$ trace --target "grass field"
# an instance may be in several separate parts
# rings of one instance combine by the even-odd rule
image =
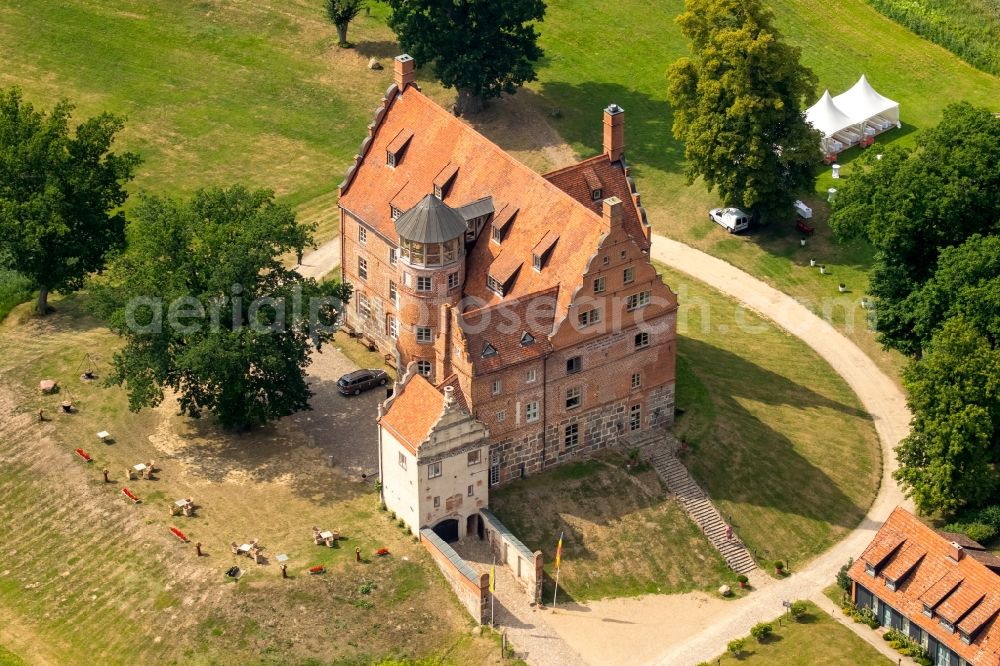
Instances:
[[[14,307],[23,302],[31,298],[32,292],[29,288],[29,281],[20,274],[10,271],[0,269],[0,323]]]
[[[210,419],[194,420],[176,415],[172,404],[130,415],[122,391],[79,380],[84,364],[103,375],[117,340],[83,311],[84,297],[53,300],[57,312],[42,320],[27,315],[28,305],[19,306],[0,327],[0,406],[0,541],[5,548],[0,570],[0,646],[38,664],[212,663],[229,662],[272,664],[337,663],[360,664],[386,657],[433,657],[449,664],[494,663],[498,651],[491,640],[470,635],[472,624],[421,547],[378,510],[372,485],[346,478],[326,465],[325,457],[295,419],[238,436],[219,431]],[[230,553],[229,543],[261,538],[269,563],[261,567]],[[313,546],[309,533],[312,524],[340,530],[346,541],[336,549]],[[153,458],[160,471],[156,480],[125,481],[124,468]],[[199,509],[195,517],[169,517],[168,506],[177,497],[192,497]],[[192,544],[182,544],[167,531],[173,524],[204,546],[205,556],[196,559]],[[36,382],[51,376],[63,387],[57,396],[39,396]],[[238,583],[226,582],[223,572],[235,563],[247,571]],[[287,552],[290,580],[282,580],[274,556]],[[57,403],[68,398],[79,411],[71,415],[57,414]],[[307,567],[323,562],[328,568],[326,576],[306,576]],[[126,484],[143,502],[131,505],[119,491]],[[102,445],[93,434],[106,428],[114,442]],[[95,461],[87,465],[72,449],[82,447]],[[100,469],[110,469],[112,484],[103,484]],[[385,559],[373,556],[384,545],[393,554]],[[354,547],[361,547],[365,562],[354,563]],[[38,409],[44,409],[48,421],[38,423]]]
[[[877,492],[881,470],[879,446],[873,424],[846,383],[819,357],[802,342],[751,313],[706,286],[683,275],[663,268],[664,280],[679,294],[677,400],[684,412],[677,420],[675,432],[692,447],[684,463],[760,561],[789,560],[791,571],[828,547],[858,525]]]
[[[765,643],[759,643],[748,635],[743,653],[737,658],[727,653],[706,663],[717,664],[758,664],[770,666],[811,666],[815,664],[826,664],[840,666],[890,666],[892,662],[886,658],[848,629],[838,623],[811,602],[807,602],[808,611],[801,621],[797,622],[784,617],[779,625],[777,619],[772,622],[774,632]]]
[[[656,472],[648,469],[637,474],[625,472],[623,456],[608,452],[607,456],[595,460],[571,464],[529,478],[491,493],[491,509],[530,549],[552,554],[560,534],[564,533],[563,564],[559,580],[560,598],[578,601],[656,593],[680,593],[696,589],[712,591],[725,582],[736,588],[734,575],[675,500],[668,498]],[[551,597],[555,573],[550,556],[546,558],[546,598]]]

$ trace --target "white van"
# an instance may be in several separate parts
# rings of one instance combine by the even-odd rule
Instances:
[[[749,216],[741,210],[736,208],[716,208],[709,211],[709,218],[713,221],[719,224],[731,233],[736,233],[747,229],[749,225]]]

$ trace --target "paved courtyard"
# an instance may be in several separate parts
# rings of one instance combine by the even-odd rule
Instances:
[[[308,370],[308,381],[315,394],[311,401],[312,410],[297,413],[292,419],[327,457],[332,456],[334,467],[349,476],[357,476],[363,473],[372,474],[378,471],[377,449],[378,431],[376,420],[378,405],[386,396],[384,388],[377,387],[358,396],[343,396],[338,393],[336,383],[341,376],[359,368],[333,344],[325,346],[320,354],[313,354],[313,361]]]

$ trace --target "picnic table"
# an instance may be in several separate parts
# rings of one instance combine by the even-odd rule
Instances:
[[[186,498],[182,498],[175,501],[175,505],[181,508],[183,508],[187,506],[192,503]]]
[[[97,433],[96,432],[97,437],[102,441],[106,440],[110,437],[110,433],[106,431],[101,431]]]
[[[332,539],[333,537],[333,533],[329,531],[324,531],[320,533],[320,537],[325,540]]]
[[[245,544],[240,545],[237,550],[239,554],[246,554],[250,551],[252,546],[248,543],[243,543]]]
[[[135,465],[134,464],[133,468],[136,472],[141,474],[143,471],[147,469],[147,467],[144,463],[140,463]]]

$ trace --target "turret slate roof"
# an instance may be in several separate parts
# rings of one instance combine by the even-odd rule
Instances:
[[[464,218],[460,213],[443,202],[433,194],[428,194],[413,207],[401,215],[395,222],[396,231],[402,239],[423,243],[439,243],[449,241],[464,236],[467,226]]]

